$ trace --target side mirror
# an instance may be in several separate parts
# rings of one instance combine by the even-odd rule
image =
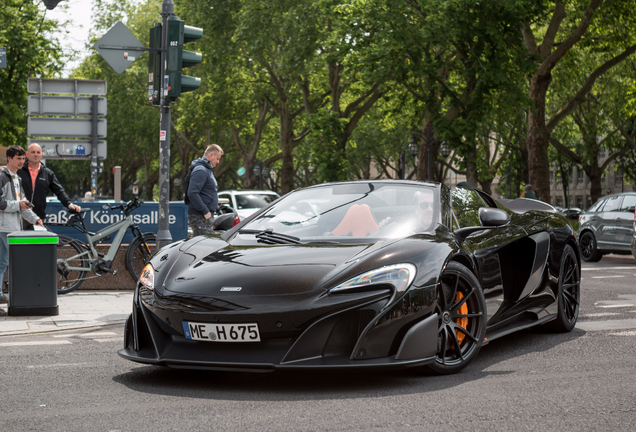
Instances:
[[[495,227],[505,225],[510,222],[510,217],[508,213],[503,210],[495,208],[487,208],[483,207],[479,209],[479,218],[482,226],[487,227]]]
[[[226,231],[233,227],[234,215],[233,213],[227,213],[220,216],[216,217],[212,223],[212,229],[220,231]]]
[[[493,208],[487,208],[483,207],[479,209],[479,217],[481,226],[477,226],[462,228],[454,232],[453,235],[459,242],[463,242],[467,237],[476,232],[488,229],[491,229],[506,225],[510,223],[510,216],[504,210]]]

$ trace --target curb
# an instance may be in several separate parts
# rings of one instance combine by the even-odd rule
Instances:
[[[31,334],[42,334],[47,333],[58,332],[68,330],[73,330],[85,328],[106,326],[112,324],[125,324],[126,319],[121,320],[116,320],[103,322],[99,322],[87,324],[70,325],[63,327],[56,327],[51,329],[41,330],[24,330],[10,331],[4,332],[0,331],[0,338],[6,336],[11,336]]]

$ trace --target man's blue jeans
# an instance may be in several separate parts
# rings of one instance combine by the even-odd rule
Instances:
[[[0,293],[1,295],[1,290],[3,277],[9,263],[8,232],[0,232]]]

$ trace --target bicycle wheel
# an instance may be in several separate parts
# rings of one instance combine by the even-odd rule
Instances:
[[[83,257],[70,260],[67,259],[83,252],[82,248],[70,237],[63,235],[59,235],[59,242],[57,248],[57,294],[65,294],[75,290],[80,286],[87,272],[83,271],[70,271],[66,269],[68,266],[75,267],[85,267],[86,260]]]
[[[137,237],[131,242],[126,251],[126,265],[129,273],[135,282],[138,280],[142,270],[149,260],[156,245],[156,235],[153,233],[144,233],[141,237]]]

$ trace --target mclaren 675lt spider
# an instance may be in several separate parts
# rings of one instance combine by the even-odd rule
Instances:
[[[126,322],[124,346],[118,354],[134,362],[180,368],[258,371],[285,369],[401,368],[418,367],[440,374],[457,373],[469,364],[484,345],[497,338],[528,327],[539,326],[558,332],[572,331],[578,318],[580,294],[580,259],[573,230],[567,220],[546,203],[523,199],[501,202],[463,182],[452,188],[433,182],[384,180],[323,184],[290,192],[224,232],[173,243],[159,250],[146,265],[136,287],[132,313]]]

